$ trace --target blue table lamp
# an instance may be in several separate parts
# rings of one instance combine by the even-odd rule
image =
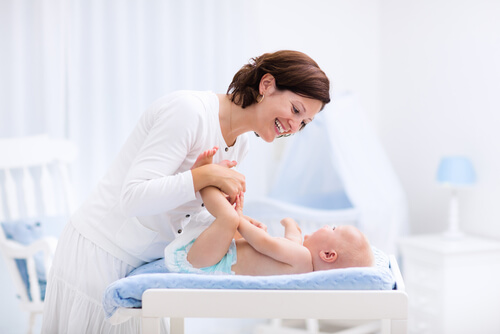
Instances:
[[[450,213],[448,230],[445,232],[445,236],[451,238],[459,238],[463,236],[463,234],[460,230],[459,225],[458,188],[473,185],[476,181],[476,174],[472,163],[468,158],[461,156],[450,156],[448,157],[443,157],[440,162],[436,178],[439,183],[451,188],[451,192]]]

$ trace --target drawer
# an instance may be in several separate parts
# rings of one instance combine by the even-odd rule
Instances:
[[[440,333],[439,328],[441,326],[440,319],[440,315],[432,313],[427,310],[423,309],[417,309],[410,307],[409,310],[409,318],[408,323],[409,333],[420,334],[435,334]]]
[[[413,285],[408,285],[406,291],[407,289],[409,307],[421,310],[423,310],[426,314],[438,316],[441,311],[442,307],[442,294],[438,294],[435,290],[429,289],[425,287]]]
[[[404,271],[403,273],[404,279],[407,285],[411,285],[413,284],[425,287],[434,291],[438,291],[439,290],[444,278],[444,272],[439,268],[415,261],[405,261],[404,266]]]

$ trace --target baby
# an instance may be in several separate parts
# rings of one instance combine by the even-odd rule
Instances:
[[[242,214],[244,199],[243,194],[237,197],[234,208],[221,191],[214,187],[206,187],[200,191],[205,206],[215,220],[210,226],[181,236],[166,247],[165,256],[167,267],[171,272],[192,272],[210,274],[265,275],[296,274],[322,270],[351,267],[365,267],[374,265],[374,257],[368,240],[358,229],[351,225],[335,226],[324,226],[302,240],[302,233],[296,222],[290,218],[281,219],[281,223],[284,227],[284,237],[273,237],[268,234],[264,225]],[[215,147],[202,153],[198,158],[195,165],[210,163],[218,148]],[[238,231],[242,238],[234,238]]]

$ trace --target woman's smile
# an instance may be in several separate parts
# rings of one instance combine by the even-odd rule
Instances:
[[[274,122],[275,124],[275,128],[277,136],[283,135],[287,130],[285,129],[284,125],[280,122],[278,118],[276,118]]]

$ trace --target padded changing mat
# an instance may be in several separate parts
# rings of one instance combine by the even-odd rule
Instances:
[[[264,276],[224,275],[213,275],[168,273],[163,258],[139,267],[130,273],[130,275],[113,283],[106,289],[103,299],[103,306],[107,317],[113,323],[120,323],[119,317],[113,317],[117,309],[121,307],[130,308],[140,308],[142,304],[142,295],[145,290],[156,288],[179,289],[242,289],[293,290],[391,290],[395,288],[395,279],[390,269],[388,256],[378,249],[374,249],[376,263],[374,267],[356,268],[349,268],[319,271],[301,274]]]

